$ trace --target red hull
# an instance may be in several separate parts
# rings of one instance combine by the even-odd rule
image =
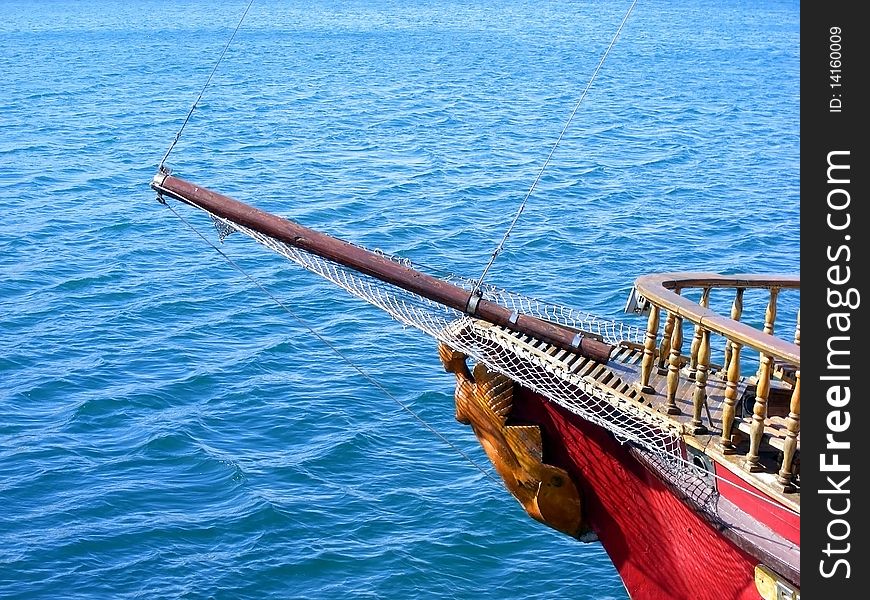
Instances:
[[[732,543],[685,503],[653,473],[607,432],[533,393],[524,391],[514,396],[513,420],[536,423],[544,430],[546,461],[563,468],[573,475],[583,494],[585,515],[617,569],[632,599],[645,600],[713,599],[717,600],[760,599],[754,580],[754,568],[760,562]]]
[[[716,475],[728,483],[722,487],[722,496],[731,500],[736,504],[740,506],[752,517],[764,524],[787,540],[797,545],[800,545],[800,516],[794,513],[777,510],[771,510],[771,499],[758,490],[750,486],[726,468],[716,464]]]

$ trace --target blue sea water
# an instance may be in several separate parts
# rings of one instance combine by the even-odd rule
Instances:
[[[515,501],[456,450],[492,472],[470,430],[453,419],[451,375],[443,373],[432,341],[238,235],[220,247],[268,291],[267,295],[156,201],[148,183],[248,4],[244,1],[3,0],[0,11],[0,454],[0,598],[627,598],[617,573],[599,543],[581,544],[529,519]],[[255,0],[170,158],[174,174],[357,243],[397,254],[438,270],[476,277],[511,221],[629,6],[629,2],[363,0],[356,2]],[[488,281],[534,296],[618,319],[634,277],[655,271],[799,272],[799,3],[784,1],[639,1],[555,152]],[[451,442],[434,435],[307,329],[311,327]],[[206,220],[179,205],[177,210],[212,241],[217,237]]]

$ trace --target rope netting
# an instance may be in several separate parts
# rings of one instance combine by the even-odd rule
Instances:
[[[340,287],[355,296],[379,308],[401,323],[413,327],[547,398],[558,405],[612,432],[620,442],[628,442],[657,455],[674,470],[691,470],[682,455],[679,429],[673,422],[600,384],[577,366],[588,361],[572,354],[573,360],[556,357],[556,353],[543,351],[541,343],[515,332],[478,320],[459,311],[287,244],[262,233],[210,213],[221,240],[232,231],[239,231],[279,254]],[[581,330],[615,346],[624,341],[641,344],[646,330],[636,326],[597,317],[586,312],[528,297],[487,284],[480,287],[483,298],[516,312]],[[471,292],[474,288],[474,280],[453,276],[444,279]],[[410,261],[378,252],[382,256],[408,266],[414,266]]]
[[[680,426],[643,405],[615,392],[590,375],[588,369],[576,368],[584,361],[566,359],[553,348],[542,349],[542,344],[518,333],[480,321],[457,310],[282,242],[276,239],[214,214],[193,204],[211,216],[221,241],[234,231],[238,231],[359,298],[381,309],[402,324],[414,327],[581,417],[610,431],[622,443],[632,443],[633,451],[645,453],[679,488],[693,490],[689,493],[699,505],[708,505],[717,495],[706,474],[686,460],[683,454]],[[597,317],[586,312],[528,297],[483,283],[487,273],[500,253],[575,114],[636,4],[636,0],[631,5],[538,174],[520,205],[501,241],[477,280],[454,276],[444,277],[446,281],[516,313],[530,316],[590,334],[611,345],[627,342],[643,344],[646,330],[636,326]],[[201,91],[159,165],[160,172],[203,95],[252,4],[250,0],[243,14]],[[409,261],[378,252],[381,256],[422,271]]]

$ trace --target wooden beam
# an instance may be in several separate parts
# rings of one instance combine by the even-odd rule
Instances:
[[[311,229],[171,175],[160,173],[152,180],[151,187],[159,193],[176,199],[305,251],[362,273],[466,314],[526,334],[597,361],[607,363],[613,346],[583,335],[576,330],[527,315],[514,315],[513,311],[496,303],[472,296],[469,291],[431,276],[349,243]]]

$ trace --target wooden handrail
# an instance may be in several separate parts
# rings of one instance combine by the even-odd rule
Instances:
[[[800,289],[800,276],[780,275],[722,275],[710,273],[685,272],[681,273],[663,273],[641,276],[634,282],[637,291],[654,305],[672,312],[679,316],[708,330],[792,365],[800,367],[800,349],[798,345],[758,330],[746,324],[721,315],[677,293],[684,288],[767,288]]]

